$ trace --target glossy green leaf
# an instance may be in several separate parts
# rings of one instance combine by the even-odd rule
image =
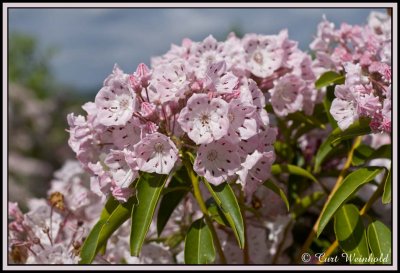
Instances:
[[[101,213],[100,219],[107,219],[111,214],[117,207],[120,204],[118,200],[116,200],[112,195],[107,201],[104,208],[103,209]]]
[[[330,112],[331,105],[333,100],[335,99],[334,90],[334,86],[328,86],[326,92],[326,93],[323,99],[323,105],[325,112],[324,112],[333,130],[337,128],[338,126],[337,122],[336,121],[333,117]]]
[[[124,223],[128,220],[131,214],[132,210],[134,206],[137,202],[136,196],[132,196],[127,202],[119,204],[110,215],[104,224],[102,228],[99,236],[98,245],[98,249],[104,246],[113,233]]]
[[[107,200],[107,201],[101,213],[100,220],[104,219],[107,220],[112,212],[115,210],[120,203],[112,196]],[[99,251],[100,253],[104,255],[106,251],[107,242],[103,244]]]
[[[345,76],[337,73],[333,71],[329,71],[324,73],[316,80],[315,85],[316,88],[319,89],[326,86],[334,84],[344,84],[345,80]]]
[[[178,171],[177,171],[171,180],[167,188],[163,190],[164,193],[167,189],[167,193],[163,195],[160,204],[157,216],[157,231],[159,237],[161,234],[171,215],[175,209],[182,200],[186,195],[191,188],[186,185],[190,185],[190,179],[188,176],[185,168],[182,168]]]
[[[146,174],[141,175],[146,178],[138,180],[137,189],[137,194],[138,204],[133,208],[131,217],[132,221],[131,225],[130,246],[131,256],[137,256],[139,255],[146,236],[152,220],[155,210],[157,204],[163,189],[168,177],[167,175],[151,174],[146,173]]]
[[[392,188],[392,170],[390,169],[385,181],[384,190],[382,198],[382,202],[383,204],[387,204],[391,202]]]
[[[337,148],[339,144],[345,140],[351,139],[357,136],[363,135],[371,133],[371,130],[369,126],[369,119],[363,119],[358,121],[357,121],[344,131],[339,128],[334,129],[321,145],[318,150],[315,158],[314,173],[319,172],[321,165],[332,152],[336,152],[336,148]]]
[[[336,128],[331,134],[329,138],[333,146],[339,143],[344,140],[353,138],[359,136],[369,134],[371,133],[371,129],[369,125],[370,121],[369,119],[360,119],[355,122],[345,130],[343,131],[342,132],[340,128]]]
[[[276,184],[269,180],[267,180],[267,181],[263,183],[263,185],[271,190],[280,197],[285,204],[289,212],[289,208],[290,210],[289,202],[285,193],[284,190],[277,186]]]
[[[185,243],[184,256],[185,264],[209,264],[214,262],[216,255],[211,232],[209,228],[206,224],[202,218],[193,222],[189,230],[185,239]]]
[[[319,183],[318,181],[311,173],[304,169],[295,165],[287,164],[273,164],[271,168],[271,172],[273,175],[277,175],[283,173],[288,173],[292,175],[295,175],[305,177],[309,179],[318,184]]]
[[[78,262],[81,264],[90,264],[93,260],[97,254],[97,250],[98,240],[101,229],[106,221],[107,220],[99,220],[92,229],[89,234],[85,240],[80,252],[80,256],[81,260]]]
[[[367,260],[369,256],[369,252],[365,229],[360,216],[358,208],[352,204],[347,204],[340,207],[335,214],[334,219],[334,228],[335,234],[341,248],[347,255],[348,259],[351,264],[363,264],[368,263]]]
[[[368,159],[369,160],[380,158],[391,159],[392,153],[392,146],[391,144],[388,144],[380,146],[377,150],[376,150],[372,153]]]
[[[230,226],[229,222],[228,221],[221,210],[218,206],[216,202],[213,197],[211,197],[206,201],[206,205],[208,212],[208,214],[212,220],[216,221],[219,224],[225,226]]]
[[[318,226],[317,235],[319,236],[331,218],[344,202],[363,185],[371,181],[382,171],[383,167],[365,167],[357,170],[349,174],[343,181],[340,185],[335,193],[327,203],[323,210],[321,214],[321,218]]]
[[[293,218],[297,218],[303,214],[305,212],[312,206],[318,202],[325,194],[322,192],[314,192],[302,198],[293,206],[293,210],[292,212]]]
[[[240,248],[243,248],[245,243],[244,230],[244,225],[243,220],[238,202],[234,193],[229,184],[225,182],[217,186],[212,185],[205,181],[207,187],[226,218],[234,232],[235,236],[237,239]]]
[[[377,261],[376,264],[391,264],[391,255],[392,249],[391,242],[392,240],[391,231],[386,225],[379,221],[375,221],[369,225],[367,231],[368,243],[373,254]]]
[[[352,161],[352,165],[355,166],[359,166],[365,163],[368,159],[374,152],[375,150],[369,146],[364,144],[360,144],[354,151]]]
[[[180,190],[178,191],[174,191],[164,195],[161,200],[159,210],[157,216],[157,233],[159,237],[173,212],[189,191]]]

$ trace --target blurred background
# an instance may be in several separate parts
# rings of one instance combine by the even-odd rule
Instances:
[[[149,65],[151,57],[163,54],[169,50],[171,44],[179,44],[186,37],[198,42],[210,34],[219,40],[224,40],[229,32],[233,31],[239,36],[251,32],[263,34],[277,34],[281,29],[288,28],[290,39],[299,41],[300,48],[307,50],[319,23],[324,15],[337,26],[342,22],[353,24],[365,24],[371,9],[364,8],[328,9],[309,9],[301,8],[273,9],[269,8],[243,9],[191,9],[183,8],[167,9],[163,8],[143,9],[77,9],[13,8],[8,10],[8,17],[9,137],[9,200],[20,202],[23,209],[27,198],[45,196],[53,171],[59,168],[65,160],[74,156],[67,143],[68,138],[66,116],[69,112],[84,113],[80,106],[87,101],[93,101],[105,78],[109,74],[116,62],[127,74],[133,72],[139,63],[143,62]],[[384,8],[373,10],[385,12]]]

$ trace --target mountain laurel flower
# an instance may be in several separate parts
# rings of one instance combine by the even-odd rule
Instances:
[[[237,170],[240,166],[240,160],[238,152],[237,146],[229,142],[227,139],[224,138],[219,140],[212,142],[208,144],[203,144],[199,147],[193,168],[197,174],[205,177],[210,183],[214,185],[218,185],[226,181],[230,175],[234,175]]]
[[[241,164],[242,168],[237,172],[239,178],[237,183],[241,184],[246,196],[250,196],[254,193],[258,186],[268,179],[270,175],[270,170],[273,163],[275,159],[275,155],[273,151],[265,152],[262,153],[256,150],[251,154],[247,156],[245,161]]]
[[[155,132],[157,133],[150,134],[146,136],[138,143],[134,147],[134,151],[136,158],[138,169],[145,172],[163,174],[169,174],[178,159],[178,151],[174,143],[170,139],[170,138],[162,134]]]
[[[131,118],[137,106],[136,97],[129,81],[129,76],[125,74],[116,66],[114,67],[113,74],[106,80],[106,84],[101,88],[95,99],[96,106],[98,110],[98,121],[105,126],[120,125],[125,125]]]
[[[207,94],[194,94],[188,101],[186,107],[182,109],[178,121],[181,127],[196,144],[206,144],[219,139],[228,133],[229,126],[228,109],[229,111],[228,103],[219,98],[212,98],[211,100]]]
[[[302,110],[303,104],[303,90],[305,86],[305,82],[303,80],[296,76],[288,74],[278,80],[274,87],[271,91],[271,103],[274,109],[274,112],[279,116],[285,116],[291,113]]]

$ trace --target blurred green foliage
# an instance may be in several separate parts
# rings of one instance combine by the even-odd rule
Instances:
[[[36,94],[38,98],[42,99],[49,96],[50,91],[55,85],[54,77],[51,72],[50,61],[57,51],[56,47],[48,47],[44,49],[41,48],[36,38],[17,32],[11,32],[9,38],[8,72],[10,82],[17,82],[22,85],[33,90]]]

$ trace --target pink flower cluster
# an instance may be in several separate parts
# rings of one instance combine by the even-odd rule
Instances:
[[[316,52],[316,59],[313,65],[315,69],[319,73],[329,70],[345,73],[346,79],[344,85],[337,85],[335,89],[335,98],[332,104],[330,112],[343,131],[361,117],[371,118],[370,127],[375,132],[391,132],[391,20],[390,16],[380,13],[372,13],[369,18],[369,24],[364,26],[342,24],[339,29],[335,29],[335,25],[324,18],[318,27],[317,36],[309,47]]]
[[[310,57],[298,49],[296,43],[288,39],[287,30],[275,35],[264,35],[248,34],[242,40],[231,34],[225,42],[219,42],[210,36],[198,43],[185,38],[181,46],[174,45],[164,56],[152,58],[152,69],[141,63],[133,74],[126,74],[116,65],[111,75],[107,77],[94,102],[88,102],[82,107],[87,113],[86,117],[72,114],[68,115],[70,137],[69,144],[86,170],[92,174],[91,189],[100,195],[112,195],[123,203],[134,193],[130,185],[139,175],[139,171],[169,174],[180,165],[180,154],[188,152],[196,154],[193,170],[214,185],[237,179],[247,195],[251,195],[259,184],[269,178],[271,165],[275,159],[273,148],[277,132],[271,125],[267,113],[264,109],[269,98],[277,115],[283,116],[293,112],[303,110],[310,115],[317,100],[317,94],[313,84],[315,76],[311,68],[312,63]]]
[[[28,202],[29,211],[23,214],[16,203],[9,202],[9,255],[12,263],[42,264],[76,264],[79,260],[79,251],[84,239],[103,207],[98,196],[88,189],[88,179],[78,162],[72,161],[67,161],[64,165],[62,169],[56,172],[49,191],[47,199],[30,199]]]

